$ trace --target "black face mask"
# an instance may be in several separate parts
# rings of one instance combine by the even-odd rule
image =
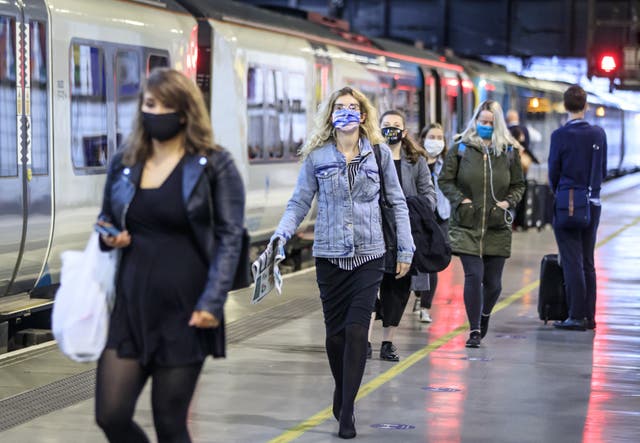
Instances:
[[[381,129],[382,135],[386,138],[388,145],[394,145],[398,143],[402,140],[402,130],[398,128],[394,127],[385,127]]]
[[[162,142],[170,139],[174,137],[182,130],[183,126],[181,122],[181,118],[178,112],[159,114],[155,114],[142,112],[143,127],[150,137]]]

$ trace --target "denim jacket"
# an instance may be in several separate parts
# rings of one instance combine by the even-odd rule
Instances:
[[[314,197],[317,193],[318,211],[315,226],[313,253],[314,257],[334,258],[364,255],[384,254],[385,250],[379,203],[380,180],[378,168],[372,148],[368,140],[363,138],[360,146],[362,159],[351,190],[349,190],[347,164],[344,155],[338,151],[335,143],[329,143],[312,151],[303,162],[295,190],[274,235],[289,240],[310,209]],[[381,164],[383,170],[388,201],[394,206],[396,219],[398,247],[398,262],[411,263],[415,248],[413,242],[405,197],[401,188],[393,162],[390,149],[384,144],[380,144]]]

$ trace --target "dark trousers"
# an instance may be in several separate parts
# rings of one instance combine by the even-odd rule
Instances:
[[[601,213],[601,206],[591,204],[591,224],[583,229],[562,229],[554,226],[554,231],[559,250],[561,265],[562,266],[570,318],[595,320],[596,298],[596,276],[594,264],[594,252],[596,240],[596,235]]]
[[[465,276],[464,291],[464,297],[465,307],[470,325],[470,330],[480,330],[480,322],[481,314],[486,316],[490,315],[499,297],[502,288],[501,283],[501,279],[506,257],[496,256],[477,256],[460,254],[460,258],[463,266]]]

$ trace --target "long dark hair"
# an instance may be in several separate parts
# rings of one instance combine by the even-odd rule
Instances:
[[[166,68],[156,68],[150,74],[139,94],[138,105],[132,132],[127,140],[123,163],[130,166],[136,163],[146,161],[151,155],[153,151],[151,138],[144,128],[142,121],[142,113],[141,109],[146,91],[150,93],[165,106],[175,109],[185,121],[183,132],[186,152],[192,154],[206,155],[212,151],[222,149],[214,144],[211,124],[201,91],[193,81],[177,70]]]
[[[424,149],[418,145],[408,133],[408,130],[407,133],[402,139],[401,142],[401,147],[404,151],[406,156],[411,163],[416,163],[421,156],[426,158],[426,153]],[[399,117],[402,119],[403,127],[403,131],[406,131],[406,118],[403,112],[396,110],[388,110],[381,115],[380,120],[380,124],[386,115],[394,115]]]

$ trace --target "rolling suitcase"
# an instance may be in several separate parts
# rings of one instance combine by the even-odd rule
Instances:
[[[539,292],[538,307],[539,318],[546,323],[550,320],[565,320],[568,316],[568,307],[566,299],[562,269],[557,254],[548,254],[543,257],[541,263]]]

